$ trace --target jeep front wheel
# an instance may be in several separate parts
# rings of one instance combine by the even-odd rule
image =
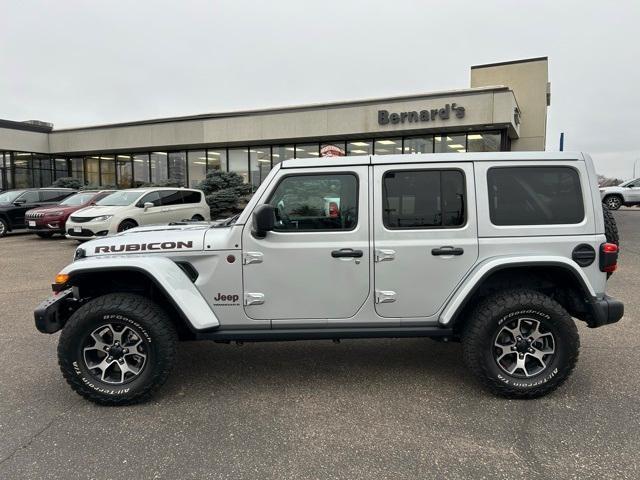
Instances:
[[[125,405],[144,401],[166,381],[174,360],[177,338],[175,328],[162,310],[147,298],[133,294],[115,293],[98,297],[87,302],[74,313],[65,326],[60,337],[58,348],[59,365],[67,383],[80,395],[96,403],[106,405]]]
[[[579,351],[579,339],[576,326],[573,320],[560,304],[539,292],[522,289],[493,295],[480,304],[467,324],[462,336],[464,360],[467,365],[479,380],[494,393],[511,398],[533,398],[542,396],[554,390],[566,380],[575,366]]]

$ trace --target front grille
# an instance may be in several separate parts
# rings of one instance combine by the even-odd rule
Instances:
[[[41,212],[27,212],[26,214],[26,218],[31,219],[35,219],[44,217],[45,214]]]
[[[76,232],[72,229],[68,229],[67,233],[72,236],[77,237],[90,237],[94,236],[94,232],[88,229],[84,229],[83,228],[81,232]]]
[[[71,216],[70,218],[72,222],[77,223],[85,223],[91,221],[91,220],[96,217],[83,217]]]

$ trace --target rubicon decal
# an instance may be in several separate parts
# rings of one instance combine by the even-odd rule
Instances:
[[[111,253],[126,252],[147,251],[169,250],[182,249],[189,249],[193,248],[193,241],[181,241],[173,242],[169,242],[158,242],[139,244],[127,244],[104,246],[96,246],[94,252],[95,253]]]

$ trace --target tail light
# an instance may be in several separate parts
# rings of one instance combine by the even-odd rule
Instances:
[[[329,205],[329,217],[332,218],[336,218],[340,216],[340,213],[339,208],[336,202],[330,202]]]
[[[615,271],[617,267],[618,253],[618,245],[611,243],[603,243],[600,247],[599,267],[602,272],[606,272],[610,273]]]

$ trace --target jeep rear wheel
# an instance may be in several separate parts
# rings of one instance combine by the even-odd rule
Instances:
[[[554,390],[566,380],[575,366],[579,351],[579,339],[575,323],[561,305],[545,295],[532,290],[512,290],[491,296],[479,305],[466,326],[462,336],[464,358],[467,365],[479,380],[493,392],[499,395],[511,398],[533,398],[542,396]]]
[[[87,302],[74,313],[65,326],[60,337],[58,348],[59,365],[66,380],[77,393],[98,404],[111,405],[125,405],[144,401],[166,381],[174,360],[177,338],[175,328],[160,308],[145,297],[129,294],[118,293],[101,296]]]
[[[606,197],[605,198],[603,202],[607,207],[610,210],[617,210],[621,207],[622,203],[622,198],[618,195],[610,195]]]

